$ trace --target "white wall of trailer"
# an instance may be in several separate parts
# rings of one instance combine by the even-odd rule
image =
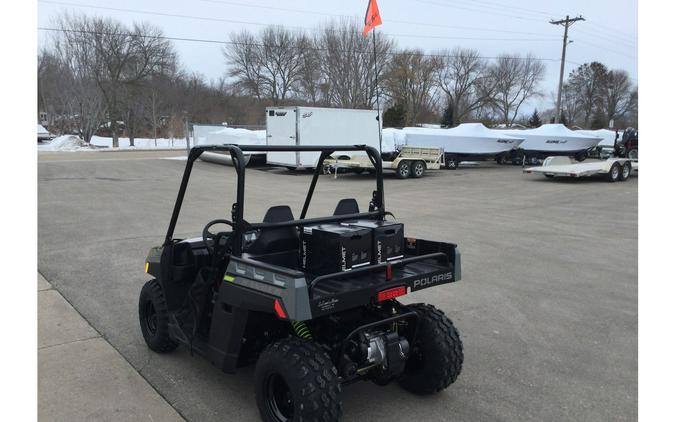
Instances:
[[[364,144],[379,149],[380,126],[378,122],[376,110],[364,110],[306,107],[269,107],[267,111],[267,145],[297,145],[308,146],[331,145],[347,145]],[[267,163],[295,167],[302,167],[311,168],[316,166],[320,152],[303,152],[297,153],[275,152],[268,152]],[[343,154],[352,156],[364,154],[351,152]]]

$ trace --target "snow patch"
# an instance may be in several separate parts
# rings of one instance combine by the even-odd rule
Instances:
[[[104,148],[107,150],[126,149],[186,149],[186,143],[184,138],[177,138],[173,139],[159,138],[156,140],[152,138],[134,138],[134,147],[130,146],[129,138],[125,137],[119,138],[119,148],[112,148],[112,137],[106,137],[94,136],[91,140],[91,145]]]
[[[68,151],[89,150],[91,149],[89,145],[76,135],[63,135],[53,139],[51,142],[44,144],[38,146],[38,150],[43,151]]]

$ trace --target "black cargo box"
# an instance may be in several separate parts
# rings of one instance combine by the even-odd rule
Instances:
[[[372,238],[370,229],[340,224],[323,224],[304,227],[301,236],[301,265],[305,271],[317,275],[346,271],[370,264],[372,257]]]
[[[376,264],[397,259],[403,258],[404,253],[403,249],[404,243],[404,231],[403,224],[395,222],[371,220],[358,220],[349,223],[350,225],[360,227],[372,229],[372,263]]]

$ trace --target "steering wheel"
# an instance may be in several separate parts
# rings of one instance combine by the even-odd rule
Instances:
[[[213,255],[215,248],[209,244],[208,239],[215,239],[217,235],[213,234],[208,230],[213,226],[219,224],[224,224],[228,225],[233,228],[235,227],[232,222],[228,220],[224,219],[217,219],[208,223],[204,228],[202,234],[204,244],[208,252]]]

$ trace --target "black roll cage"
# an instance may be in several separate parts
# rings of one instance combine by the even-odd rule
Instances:
[[[382,220],[385,215],[382,168],[382,161],[379,153],[375,148],[365,145],[287,146],[264,146],[224,144],[226,145],[197,146],[190,149],[177,197],[164,243],[165,246],[174,243],[173,236],[184,198],[194,162],[200,157],[203,152],[228,152],[232,160],[237,176],[237,182],[236,201],[231,208],[233,234],[232,255],[240,257],[242,253],[242,240],[244,232],[255,229],[285,227],[334,222],[363,218],[373,218]],[[321,152],[315,168],[310,186],[299,219],[285,222],[267,223],[248,223],[243,219],[244,205],[245,165],[244,152]],[[319,177],[322,172],[323,161],[336,151],[365,151],[375,169],[376,177],[376,189],[373,193],[368,212],[306,219],[306,215]]]

